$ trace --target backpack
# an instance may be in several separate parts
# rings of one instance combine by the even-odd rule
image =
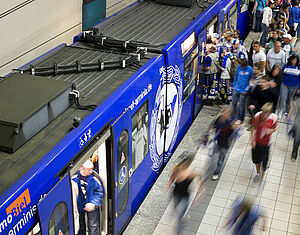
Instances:
[[[231,62],[231,66],[229,71],[230,77],[232,80],[234,79],[236,72],[238,64],[238,60],[234,57],[229,57],[229,58]]]

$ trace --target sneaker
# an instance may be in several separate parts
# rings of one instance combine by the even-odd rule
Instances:
[[[288,112],[285,112],[284,115],[287,116],[288,116]]]
[[[260,175],[261,174],[257,174],[253,179],[253,182],[256,183],[259,181]]]
[[[219,179],[219,175],[213,175],[212,178],[213,181],[215,181]]]
[[[291,162],[295,162],[296,160],[296,158],[292,157],[291,158]]]

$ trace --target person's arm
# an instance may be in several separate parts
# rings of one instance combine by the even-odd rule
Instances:
[[[272,71],[271,70],[271,69],[269,65],[269,60],[267,58],[266,63],[266,67],[268,72]],[[270,52],[270,51],[269,50],[269,52]]]
[[[252,13],[253,15],[255,13],[258,3],[256,0],[255,2]]]

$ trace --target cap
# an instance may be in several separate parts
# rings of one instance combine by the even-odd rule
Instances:
[[[235,45],[240,43],[240,40],[238,39],[234,39],[232,43],[232,45]]]
[[[225,33],[225,37],[228,36],[232,36],[233,33],[230,31],[229,31]]]
[[[240,60],[245,59],[246,59],[246,57],[244,53],[240,53],[239,55],[239,59],[242,59]]]
[[[291,35],[290,34],[286,34],[281,37],[285,38],[289,38],[287,39],[291,40]]]
[[[269,3],[270,4],[274,4],[276,2],[274,0],[270,0]]]
[[[215,38],[219,39],[220,37],[221,36],[217,33],[213,33],[212,36],[214,38]]]

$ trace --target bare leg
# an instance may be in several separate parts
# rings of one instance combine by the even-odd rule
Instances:
[[[258,174],[260,174],[261,169],[260,171],[261,167],[261,163],[255,164],[256,166],[257,175]]]

